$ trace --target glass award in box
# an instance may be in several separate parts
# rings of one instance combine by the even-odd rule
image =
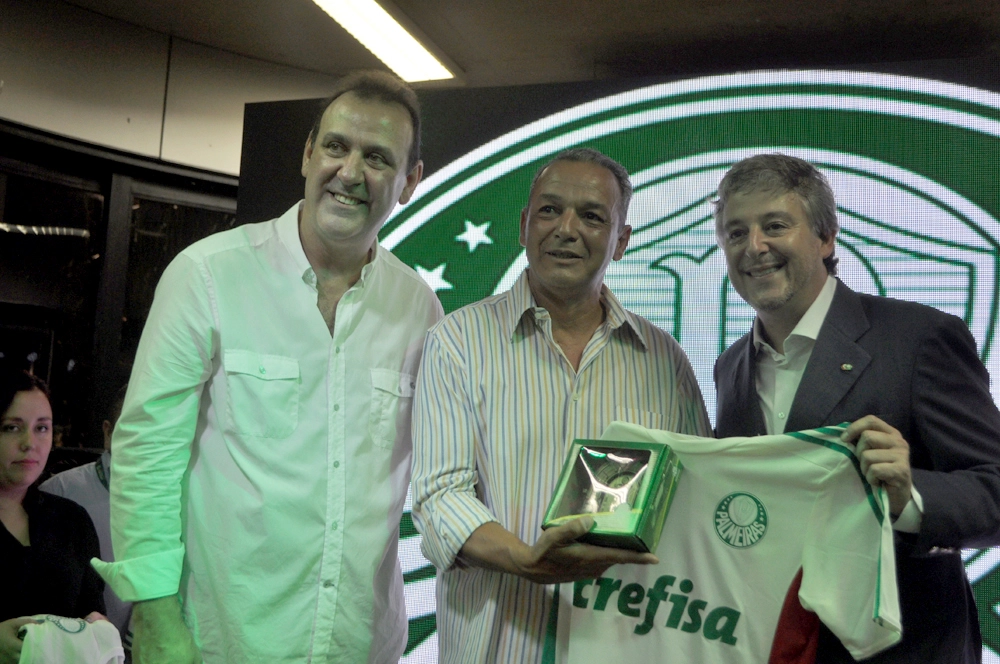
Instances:
[[[655,552],[683,465],[666,444],[599,440],[575,440],[562,470],[558,485],[545,516],[542,528],[556,527],[581,516],[592,516],[596,524],[579,541],[597,545],[648,552]]]

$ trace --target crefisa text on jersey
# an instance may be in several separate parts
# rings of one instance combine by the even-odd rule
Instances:
[[[737,643],[735,630],[741,614],[738,610],[723,606],[708,610],[708,603],[703,600],[689,598],[695,584],[686,578],[677,585],[678,592],[667,592],[676,582],[676,576],[662,575],[648,589],[638,583],[623,584],[623,580],[603,577],[593,580],[578,581],[574,583],[573,606],[579,609],[590,609],[603,612],[616,594],[617,610],[623,615],[637,618],[643,615],[643,621],[635,626],[634,634],[645,635],[654,627],[661,602],[670,603],[669,613],[663,623],[664,627],[694,634],[700,631],[704,638],[721,642],[732,646]],[[644,616],[641,606],[645,602]]]

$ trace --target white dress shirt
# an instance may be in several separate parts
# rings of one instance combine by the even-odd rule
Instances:
[[[777,352],[765,338],[759,318],[755,319],[753,330],[753,341],[757,354],[756,388],[768,435],[784,434],[788,416],[817,339],[834,298],[837,282],[835,277],[828,275],[826,282],[817,297],[784,342],[784,354]],[[894,529],[902,532],[915,533],[919,531],[923,511],[922,500],[916,488],[912,487],[912,498],[893,524]]]
[[[766,341],[759,317],[755,320],[753,328],[753,341],[757,354],[756,387],[765,421],[767,435],[782,434],[798,387],[833,299],[837,282],[834,277],[828,276],[827,280],[819,294],[784,342],[784,354],[779,353]]]
[[[578,438],[597,438],[613,420],[704,436],[712,432],[700,391],[685,353],[672,337],[646,320],[625,310],[607,288],[602,291],[607,319],[596,329],[575,371],[552,336],[552,321],[548,312],[533,301],[526,271],[509,291],[457,310],[429,333],[419,379],[414,416],[414,523],[423,536],[422,551],[438,567],[437,618],[441,664],[530,664],[541,661],[552,599],[552,588],[499,572],[456,565],[456,556],[472,532],[485,523],[495,521],[531,545],[541,535],[541,524],[571,442]]]
[[[302,662],[396,662],[405,647],[406,625],[402,578],[397,559],[398,528],[410,472],[409,422],[417,370],[426,330],[442,316],[441,304],[422,280],[392,254],[377,246],[355,285],[338,302],[333,336],[317,307],[316,278],[299,241],[297,204],[280,218],[216,234],[185,249],[165,270],[143,333],[123,409],[114,434],[111,523],[117,562],[94,565],[122,598],[136,601],[181,593],[186,618],[207,664]]]

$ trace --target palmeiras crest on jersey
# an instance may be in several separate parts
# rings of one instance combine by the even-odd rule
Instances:
[[[715,532],[726,544],[735,548],[744,548],[752,546],[761,540],[766,535],[768,524],[768,518],[766,510],[762,502],[754,495],[744,492],[736,492],[728,495],[718,504],[714,517]]]
[[[810,160],[828,177],[837,196],[840,228],[836,246],[842,280],[857,291],[923,302],[965,319],[993,376],[1000,376],[994,363],[1000,275],[1000,188],[996,184],[996,164],[1000,163],[1000,94],[958,85],[904,76],[842,71],[763,71],[692,79],[636,89],[567,109],[491,141],[427,177],[408,206],[399,206],[381,233],[382,244],[418,271],[437,292],[447,312],[510,287],[527,263],[518,241],[519,218],[535,170],[563,148],[591,146],[620,161],[632,175],[635,192],[628,219],[634,230],[624,259],[610,267],[605,281],[626,307],[674,334],[690,356],[710,413],[715,412],[712,367],[719,353],[749,329],[754,314],[729,285],[723,256],[716,245],[711,202],[723,173],[737,160],[757,153],[778,151]],[[979,602],[985,642],[999,651],[1000,555],[993,551],[967,552],[967,569]],[[411,621],[410,651],[433,631],[432,614],[423,623]],[[420,583],[432,580],[423,568],[403,571]]]

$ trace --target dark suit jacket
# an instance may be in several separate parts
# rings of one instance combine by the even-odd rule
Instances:
[[[909,444],[913,483],[923,498],[924,513],[919,535],[896,534],[897,572],[904,629],[903,642],[866,661],[882,663],[965,663],[981,661],[981,640],[977,612],[958,549],[1000,544],[1000,415],[989,391],[989,376],[977,353],[975,341],[963,320],[922,305],[855,293],[840,282],[790,410],[786,432],[852,421],[872,413],[899,430]],[[719,437],[765,434],[764,420],[755,387],[756,360],[751,331],[726,350],[716,362],[715,379],[718,396],[716,432]],[[832,634],[822,628],[818,663],[854,661]]]

